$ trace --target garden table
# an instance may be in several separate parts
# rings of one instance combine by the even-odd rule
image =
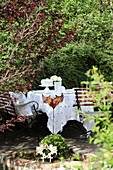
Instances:
[[[44,103],[42,97],[43,94],[45,97],[52,96],[50,97],[54,99],[56,96],[61,96],[61,93],[59,93],[54,90],[49,90],[49,92],[48,93],[44,93],[44,90],[40,90],[30,91],[27,93],[27,99],[28,101],[33,100],[37,101],[39,104],[39,110],[46,113],[48,117],[47,127],[51,132],[52,133],[56,134],[60,131],[61,133],[63,129],[63,127],[67,122],[69,120],[75,120],[80,121],[80,117],[79,114],[76,114],[76,107],[74,107],[72,106],[76,103],[75,94],[73,90],[74,89],[68,89],[70,90],[65,90],[65,92],[63,92],[63,97],[64,95],[63,101],[58,104],[54,109],[54,131],[53,128],[53,109],[48,103]],[[83,122],[83,126],[85,127],[87,131],[92,130],[93,126],[94,126],[94,122],[91,123],[87,120]],[[91,107],[90,109],[92,109]]]

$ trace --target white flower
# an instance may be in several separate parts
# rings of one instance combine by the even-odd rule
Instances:
[[[61,77],[59,77],[55,75],[53,76],[51,76],[50,79],[54,81],[62,81]]]
[[[57,81],[62,81],[61,77],[57,77]]]
[[[54,81],[56,81],[57,77],[56,75],[52,76],[49,78],[52,79]]]

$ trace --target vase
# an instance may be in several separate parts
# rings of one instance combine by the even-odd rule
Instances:
[[[55,91],[59,91],[61,88],[62,82],[60,81],[58,82],[54,82],[54,87]]]

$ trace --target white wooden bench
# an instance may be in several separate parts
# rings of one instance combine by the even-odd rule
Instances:
[[[0,114],[3,119],[3,123],[6,124],[8,119],[9,121],[11,118],[15,118],[16,121],[16,118],[18,123],[18,119],[21,119],[18,117],[18,113],[16,109],[18,107],[29,105],[31,103],[33,103],[32,108],[34,110],[35,114],[33,114],[30,116],[23,116],[26,120],[25,122],[21,122],[20,120],[20,122],[22,125],[22,129],[24,128],[26,129],[30,127],[31,127],[31,125],[37,117],[39,113],[38,109],[39,105],[36,101],[32,101],[26,102],[19,104],[14,103],[14,101],[13,101],[10,93],[9,90],[0,89]]]
[[[96,101],[94,100],[92,95],[90,94],[89,93],[89,88],[74,88],[75,94],[76,103],[74,105],[75,108],[75,105],[78,110],[79,111],[80,111],[79,115],[80,121],[81,123],[85,122],[83,120],[89,116],[93,115],[94,117],[96,114],[100,114],[101,113],[97,110],[99,109],[96,109],[92,108],[96,105]],[[87,133],[86,134],[82,134],[82,127],[81,130],[81,135],[88,136],[86,135],[91,133],[91,130],[87,131]],[[97,90],[99,90],[98,88]]]

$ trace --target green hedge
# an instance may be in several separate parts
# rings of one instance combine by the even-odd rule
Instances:
[[[72,43],[70,44],[58,51],[53,53],[50,57],[47,58],[47,57],[43,59],[44,65],[40,74],[38,75],[36,75],[39,81],[39,84],[35,84],[35,81],[33,87],[34,89],[38,89],[40,84],[41,79],[45,78],[49,78],[53,75],[56,75],[61,77],[63,81],[62,82],[64,86],[68,89],[68,88],[79,87],[81,83],[81,81],[86,80],[86,77],[84,73],[90,68],[91,68],[91,65],[94,64],[94,59],[90,57],[94,52],[92,47],[82,42],[83,43],[78,44],[76,43]]]

